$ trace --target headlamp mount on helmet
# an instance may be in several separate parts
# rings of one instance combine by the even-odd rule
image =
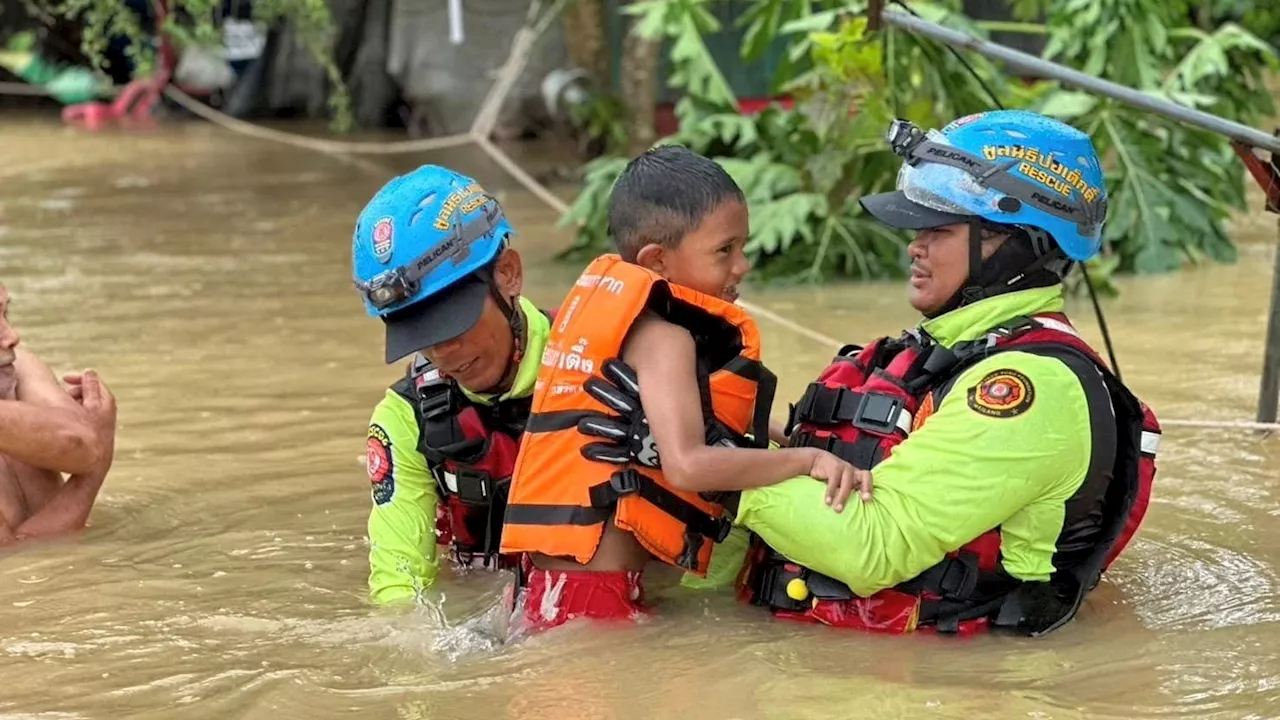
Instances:
[[[920,160],[914,158],[913,152],[916,147],[927,139],[926,133],[909,120],[901,119],[896,119],[891,122],[886,134],[886,139],[889,143],[894,153],[900,156],[907,162],[914,164]]]

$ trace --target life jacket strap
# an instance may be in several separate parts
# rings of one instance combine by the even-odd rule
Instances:
[[[974,553],[961,551],[954,557],[947,557],[916,577],[897,586],[899,590],[912,594],[930,593],[946,600],[963,602],[971,599],[982,574],[979,568],[978,556]]]
[[[795,406],[790,419],[795,422],[829,425],[845,422],[860,430],[885,435],[892,434],[895,429],[909,435],[913,421],[913,414],[906,410],[904,399],[885,393],[856,391],[843,387],[829,387],[821,383],[811,383]]]
[[[483,449],[484,440],[468,440],[456,418],[466,401],[450,380],[443,378],[435,368],[425,361],[412,363],[408,375],[408,390],[413,396],[405,398],[413,403],[420,430],[419,448],[431,466],[440,466],[447,460],[458,460],[472,459]]]
[[[799,612],[809,608],[814,600],[835,601],[853,600],[856,596],[848,586],[835,579],[791,562],[770,548],[752,571],[750,580],[752,587],[751,600],[753,604],[787,612]],[[792,597],[788,592],[788,586],[797,579],[803,582],[806,592],[804,597],[799,599]]]
[[[598,509],[613,508],[621,498],[631,495],[638,496],[682,523],[691,531],[718,543],[726,539],[733,527],[730,519],[713,517],[633,468],[626,468],[613,474],[608,481],[591,487],[589,491],[591,506]]]
[[[819,436],[812,432],[802,431],[792,434],[790,446],[795,447],[814,447],[831,453],[860,469],[869,470],[878,463],[881,453],[881,438],[871,434],[861,434],[852,442],[846,442],[833,435]]]
[[[448,495],[456,496],[463,504],[481,506],[492,504],[496,495],[504,495],[510,479],[509,477],[495,480],[490,473],[466,467],[459,467],[454,472],[441,468],[440,474]]]

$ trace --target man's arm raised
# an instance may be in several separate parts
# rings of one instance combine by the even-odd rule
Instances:
[[[36,356],[19,346],[15,351],[16,356],[14,364],[17,375],[17,401],[34,405],[80,411],[80,404],[58,382],[54,374],[47,365]],[[77,391],[73,385],[72,390]]]
[[[0,401],[0,453],[32,466],[67,473],[81,473],[91,471],[97,459],[97,444],[92,428],[82,412],[38,406],[16,401]]]
[[[18,380],[17,400],[0,400],[0,453],[32,466],[48,470],[67,473],[89,472],[95,466],[99,445],[92,426],[82,407],[61,387],[48,367],[35,356],[21,348],[17,348],[15,364]],[[72,388],[73,392],[80,392],[77,386]]]
[[[91,449],[92,464],[84,471],[74,473],[43,508],[16,528],[12,533],[17,539],[58,534],[83,528],[113,460],[117,409],[114,397],[95,372],[90,370],[81,375],[69,375],[64,378],[71,386],[71,396],[80,402],[92,436]]]

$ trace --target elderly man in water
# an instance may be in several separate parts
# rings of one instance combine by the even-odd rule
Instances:
[[[18,348],[20,337],[8,320],[9,296],[5,288],[0,285],[0,544],[31,537],[55,535],[83,528],[113,459],[116,412],[115,399],[94,371],[64,376],[69,389],[63,390],[48,367],[30,353]]]

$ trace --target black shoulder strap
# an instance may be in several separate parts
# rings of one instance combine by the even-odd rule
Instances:
[[[932,386],[938,403],[949,393],[955,383],[968,368],[993,355],[1008,350],[1016,350],[1027,347],[996,343],[999,338],[1009,339],[1040,327],[1033,317],[1020,316],[1000,324],[978,339],[959,343],[947,349],[937,344],[926,357],[918,381]],[[916,390],[921,389],[917,383]]]
[[[1081,384],[1088,407],[1092,445],[1089,467],[1086,476],[1086,483],[1109,475],[1115,466],[1118,441],[1117,411],[1114,405],[1112,387],[1106,370],[1085,353],[1070,346],[1059,343],[1031,343],[1020,345],[1011,345],[996,348],[991,354],[997,354],[1003,351],[1017,351],[1060,360],[1077,378]]]
[[[451,380],[442,377],[437,368],[419,355],[410,365],[405,377],[392,388],[409,401],[414,409],[420,432],[419,448],[430,465],[437,466],[450,459],[458,460],[470,457],[483,445],[483,441],[467,440],[457,420],[458,413],[471,403]]]
[[[761,364],[760,369],[760,374],[757,381],[755,409],[752,424],[755,444],[757,448],[768,448],[770,443],[769,434],[769,420],[777,388],[777,376]]]
[[[1081,351],[1060,343],[1034,343],[996,348],[994,352],[1017,351],[1058,359],[1080,379],[1089,410],[1092,448],[1085,483],[1102,483],[1104,523],[1089,555],[1081,561],[1056,573],[1047,587],[1028,587],[1025,592],[1014,591],[1002,606],[993,624],[1035,636],[1044,635],[1060,627],[1074,617],[1086,595],[1097,583],[1107,555],[1123,529],[1138,491],[1135,477],[1116,477],[1116,469],[1129,467],[1129,455],[1140,450],[1142,424],[1129,421],[1135,412],[1142,417],[1137,401],[1106,368]],[[1027,583],[1023,586],[1043,586],[1043,583]]]

